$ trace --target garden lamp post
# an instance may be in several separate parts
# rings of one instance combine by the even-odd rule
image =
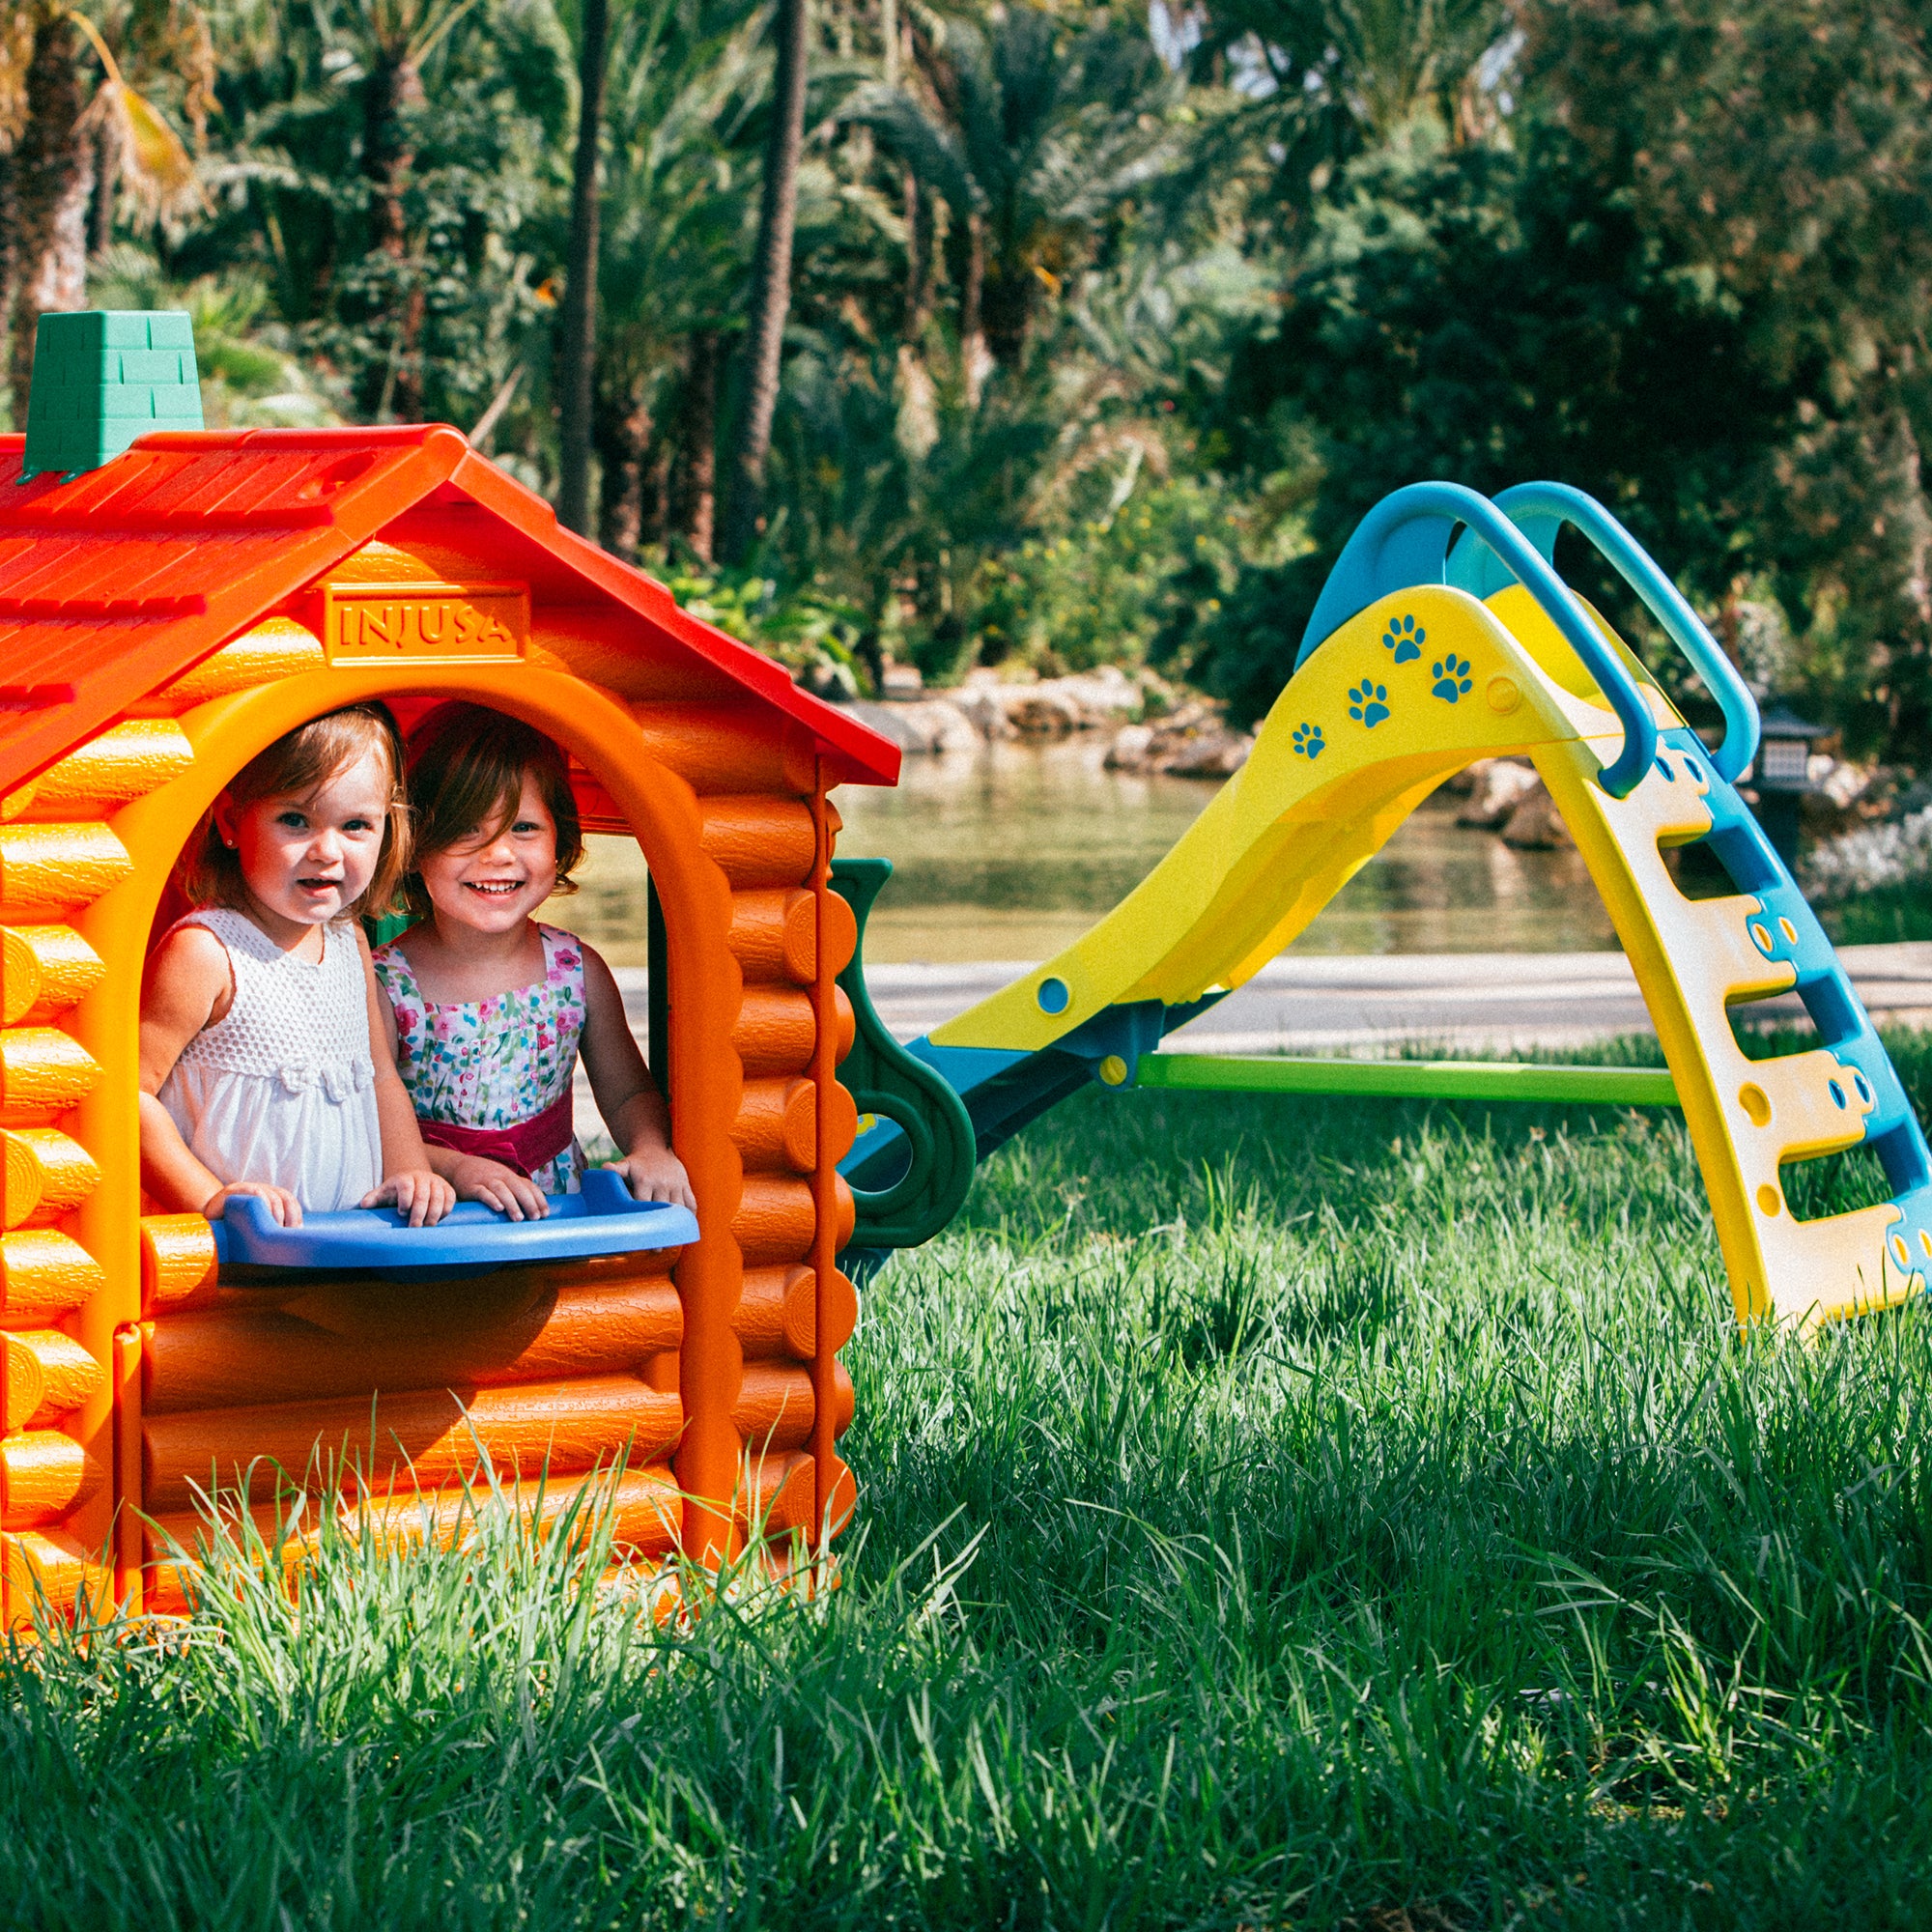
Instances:
[[[1805,721],[1780,700],[1762,713],[1755,777],[1758,823],[1787,867],[1795,868],[1798,853],[1802,798],[1812,788],[1809,777],[1809,760],[1813,742],[1824,728]]]

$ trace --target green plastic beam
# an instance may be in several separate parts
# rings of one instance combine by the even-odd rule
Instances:
[[[1670,1106],[1679,1104],[1673,1078],[1668,1069],[1464,1061],[1428,1062],[1204,1055],[1160,1052],[1141,1057],[1133,1083],[1139,1087],[1176,1090],[1547,1102]]]

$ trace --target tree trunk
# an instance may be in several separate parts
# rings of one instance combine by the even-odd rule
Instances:
[[[783,331],[787,317],[809,50],[808,0],[780,0],[775,24],[778,40],[772,121],[766,151],[759,223],[748,321],[744,391],[733,455],[724,549],[726,561],[741,562],[762,526],[765,474],[780,380]]]
[[[987,371],[995,364],[1010,369],[1024,366],[1031,335],[1033,316],[1041,285],[1039,274],[1025,261],[1014,264],[998,264],[983,285],[981,304],[985,363]]]
[[[38,19],[25,84],[25,120],[13,156],[15,280],[11,318],[10,380],[14,425],[25,428],[38,320],[43,312],[79,309],[85,302],[88,213],[94,183],[94,142],[91,134],[75,132],[85,106],[81,38],[68,14],[48,9]]]
[[[639,549],[651,546],[667,546],[670,530],[671,490],[674,450],[668,438],[660,438],[651,445],[643,465],[640,490],[641,505]]]
[[[426,295],[419,278],[413,281],[404,299],[401,325],[398,335],[391,414],[393,420],[411,423],[422,421],[425,410],[421,341],[426,314]]]
[[[605,550],[628,561],[635,561],[643,541],[649,506],[647,466],[654,424],[640,383],[627,392],[602,394],[594,421],[596,444],[602,462],[603,483],[599,506],[599,541]]]
[[[419,421],[424,405],[420,347],[426,305],[419,275],[409,260],[405,195],[413,167],[414,152],[404,124],[404,113],[424,101],[420,71],[407,47],[384,49],[368,81],[365,97],[364,170],[372,185],[372,217],[376,246],[396,265],[396,284],[402,293],[388,378],[384,385],[389,415],[407,421]]]
[[[902,169],[902,201],[906,239],[905,333],[908,339],[916,342],[923,327],[925,320],[927,245],[921,217],[922,202],[920,184],[912,168]]]
[[[608,0],[583,0],[579,66],[580,98],[561,339],[559,522],[582,535],[589,530],[591,418],[596,342],[599,233],[599,153],[608,60]]]
[[[684,536],[693,555],[708,566],[714,559],[716,498],[716,446],[718,335],[713,330],[698,330],[692,336],[680,428],[683,446],[683,495],[681,524]]]
[[[117,116],[101,116],[95,129],[94,180],[89,215],[88,252],[91,259],[99,257],[112,242],[115,204],[121,174],[121,124]]]
[[[905,230],[906,267],[903,336],[916,347],[927,321],[928,275],[935,235],[932,225],[922,219],[922,188],[911,166],[901,168],[901,199]],[[880,27],[883,81],[888,90],[898,86],[901,64],[900,24],[897,0],[880,0]]]
[[[962,286],[960,328],[963,386],[968,408],[977,408],[988,361],[981,313],[985,279],[985,242],[983,217],[976,212],[968,215],[965,273]]]
[[[10,148],[0,155],[0,317],[11,318],[19,270],[17,212],[15,192],[15,155]],[[16,419],[14,427],[24,431],[24,422]]]

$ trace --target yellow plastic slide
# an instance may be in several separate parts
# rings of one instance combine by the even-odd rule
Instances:
[[[1706,1179],[1740,1317],[1773,1314],[1808,1323],[1890,1303],[1922,1287],[1932,1261],[1932,1180],[1922,1137],[1887,1058],[1808,908],[1732,788],[1659,689],[1599,617],[1596,624],[1656,723],[1657,752],[1625,797],[1611,796],[1602,777],[1628,735],[1578,655],[1528,590],[1514,582],[1485,599],[1442,583],[1392,590],[1339,625],[1307,657],[1265,720],[1251,757],[1144,883],[1072,947],[931,1035],[935,1065],[955,1048],[1026,1055],[1049,1049],[1112,1008],[1155,1001],[1171,1009],[1241,984],[1292,941],[1431,791],[1469,761],[1512,753],[1532,757],[1582,850],[1636,972],[1668,1060]],[[1779,1168],[1866,1143],[1881,1154],[1897,1199],[1818,1222],[1793,1220]],[[1747,1059],[1729,1024],[1732,1006],[1797,987],[1824,1044],[1771,1062]],[[1678,890],[1660,848],[1708,838],[1742,889],[1733,896],[1692,902]]]

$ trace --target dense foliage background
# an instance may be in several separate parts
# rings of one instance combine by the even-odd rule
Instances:
[[[1918,762],[1932,699],[1932,592],[1920,448],[1932,424],[1932,71],[1926,0],[1212,0],[1183,9],[804,0],[135,0],[82,9],[28,0],[0,14],[1,191],[15,419],[43,307],[184,304],[195,313],[213,413],[232,421],[450,419],[622,554],[641,558],[791,660],[833,657],[865,684],[894,655],[939,678],[1015,657],[1048,668],[1148,658],[1256,714],[1279,688],[1321,580],[1358,515],[1385,490],[1433,474],[1489,489],[1539,474],[1569,479],[1610,501],[1688,589],[1756,679],[1844,727],[1848,749]],[[777,398],[761,487],[732,504],[759,383]],[[780,54],[803,48],[802,137],[786,155]],[[771,292],[772,206],[793,212],[789,289]],[[766,369],[752,339],[763,313],[782,319],[781,354]],[[588,397],[572,444],[572,383]]]

